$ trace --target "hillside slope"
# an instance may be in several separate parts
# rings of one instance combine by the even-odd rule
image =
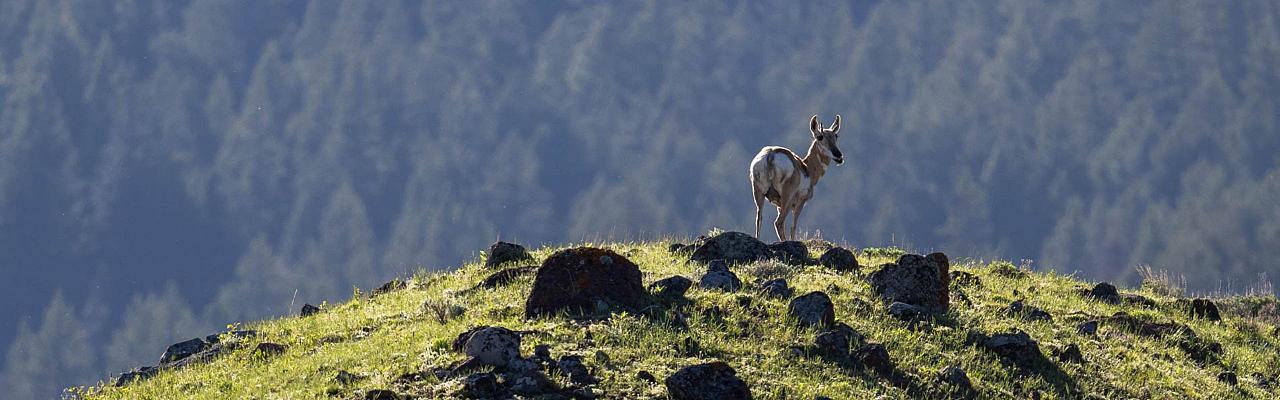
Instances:
[[[1147,290],[1121,290],[1123,299],[1089,294],[1094,285],[1064,275],[1024,271],[1006,262],[952,260],[948,311],[911,316],[909,307],[896,318],[869,282],[872,272],[904,255],[902,250],[874,248],[855,251],[860,269],[840,271],[812,261],[789,264],[768,260],[730,265],[744,285],[734,292],[700,288],[697,283],[708,267],[690,260],[690,249],[675,249],[668,243],[596,243],[583,245],[610,249],[639,266],[644,285],[678,274],[696,282],[680,300],[659,300],[645,312],[616,312],[604,319],[571,319],[562,314],[526,319],[524,307],[535,275],[525,274],[495,288],[468,290],[502,267],[530,264],[522,261],[491,267],[477,260],[448,273],[421,273],[367,295],[357,291],[347,303],[326,305],[314,315],[278,319],[228,328],[257,331],[253,336],[222,335],[222,352],[117,388],[108,382],[74,391],[89,399],[260,398],[453,398],[487,384],[489,366],[447,374],[467,357],[452,347],[458,335],[476,326],[501,326],[520,333],[519,354],[538,364],[535,345],[548,344],[551,359],[580,355],[587,377],[566,377],[550,362],[550,379],[563,390],[544,393],[543,398],[595,395],[605,398],[668,398],[666,379],[682,367],[714,361],[726,362],[757,399],[914,397],[1055,398],[1272,398],[1280,357],[1276,328],[1271,323],[1224,314],[1221,322],[1195,316],[1189,303]],[[816,346],[814,337],[827,328],[804,327],[788,314],[789,299],[814,291],[829,294],[836,320],[855,331],[850,355]],[[787,278],[796,296],[772,297],[759,287],[766,279]],[[833,245],[810,240],[804,247],[815,260]],[[538,263],[560,249],[543,248],[531,253]],[[1019,343],[1021,331],[1036,344]],[[1088,332],[1089,321],[1097,321],[1096,332]],[[1009,311],[1015,300],[1024,308]],[[966,377],[973,390],[962,388]]]

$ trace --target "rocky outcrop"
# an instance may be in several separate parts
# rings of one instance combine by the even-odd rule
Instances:
[[[606,313],[612,310],[625,310],[636,312],[651,304],[652,300],[642,284],[639,267],[626,258],[610,250],[586,247],[560,250],[546,259],[538,270],[525,305],[525,317],[535,317],[559,312],[582,313]]]
[[[251,330],[238,330],[230,332],[209,334],[203,338],[191,339],[168,346],[162,355],[157,365],[139,367],[121,374],[114,383],[115,386],[123,386],[132,382],[149,378],[162,371],[210,361],[231,349],[239,346],[239,339],[256,336],[258,332]],[[225,335],[234,340],[224,340],[223,335]]]

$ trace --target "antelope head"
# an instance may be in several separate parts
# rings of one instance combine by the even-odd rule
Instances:
[[[811,131],[815,145],[814,147],[818,149],[821,161],[825,164],[833,160],[837,165],[843,164],[843,155],[837,145],[841,120],[840,115],[836,115],[833,124],[829,127],[824,127],[818,120],[818,115],[812,115],[810,123]]]

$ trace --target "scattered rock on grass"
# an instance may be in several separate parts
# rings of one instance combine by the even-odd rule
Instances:
[[[855,358],[865,366],[879,372],[887,372],[893,370],[893,364],[886,347],[878,343],[868,343],[858,348],[853,354]]]
[[[782,278],[776,278],[765,282],[761,285],[761,289],[767,296],[775,298],[790,298],[794,293],[794,289],[790,287],[786,279]]]
[[[318,307],[308,303],[303,305],[300,311],[300,316],[305,317],[319,313],[322,310]]]
[[[333,380],[339,383],[339,384],[346,385],[353,383],[358,380],[362,379],[363,377],[349,372],[345,370],[339,370]]]
[[[658,383],[656,377],[651,373],[647,371],[641,370],[636,375],[636,379],[652,383]]]
[[[708,271],[699,279],[699,287],[710,290],[737,291],[741,286],[741,281],[736,274],[728,270],[725,260],[713,260],[708,267]]]
[[[639,267],[626,258],[610,250],[586,247],[581,247],[558,251],[547,258],[539,269],[525,306],[525,317],[535,317],[563,311],[580,312],[598,311],[601,305],[608,309],[620,309],[636,312],[651,304],[651,298],[642,283]]]
[[[529,265],[524,266],[514,267],[504,269],[493,273],[484,278],[480,283],[475,286],[472,290],[494,288],[505,285],[519,278],[530,274],[536,272],[537,266]]]
[[[393,391],[384,389],[373,389],[366,392],[364,399],[367,400],[400,400],[404,398],[397,393]]]
[[[1095,335],[1097,331],[1098,327],[1098,320],[1089,320],[1077,325],[1077,332],[1081,334],[1088,335]]]
[[[254,349],[254,354],[257,354],[267,356],[276,356],[285,352],[287,348],[285,345],[272,342],[261,342],[256,345]]]
[[[846,324],[839,323],[830,329],[819,333],[815,338],[815,344],[818,350],[828,355],[842,358],[848,356],[851,348],[856,348],[862,345],[864,337]]]
[[[840,247],[834,247],[825,251],[819,258],[818,262],[825,267],[840,271],[856,271],[860,267],[855,256],[850,250]]]
[[[963,369],[953,365],[945,368],[937,374],[936,380],[938,383],[948,388],[954,397],[965,398],[972,397],[973,393],[972,383]]]
[[[669,277],[656,281],[649,286],[649,290],[656,296],[662,299],[670,301],[679,299],[683,297],[687,291],[692,285],[692,281],[688,278],[679,275]]]
[[[1025,305],[1021,300],[1012,302],[1006,310],[1006,314],[1022,318],[1029,321],[1052,321],[1052,316],[1047,312],[1035,306]]]
[[[1120,301],[1120,296],[1115,286],[1107,282],[1100,282],[1093,287],[1093,288],[1086,292],[1086,294],[1100,301],[1112,304],[1118,304]]]
[[[210,344],[201,338],[197,338],[173,344],[168,347],[162,355],[160,361],[161,364],[174,362],[188,357],[209,348]]]
[[[895,318],[904,321],[918,321],[924,319],[929,315],[929,311],[922,307],[900,302],[894,302],[887,307],[887,309],[889,314]]]
[[[1219,374],[1217,378],[1222,382],[1232,386],[1237,386],[1238,382],[1237,374],[1230,371],[1226,371]]]
[[[485,267],[491,267],[510,262],[525,261],[533,261],[534,259],[522,245],[500,241],[494,243],[489,247],[488,254],[485,263]]]
[[[1056,357],[1060,363],[1085,363],[1082,352],[1076,344],[1069,344],[1056,351]]]
[[[571,355],[564,355],[558,360],[557,365],[562,374],[568,377],[571,382],[579,384],[590,384],[597,383],[598,379],[592,375],[583,362],[581,356]]]
[[[815,291],[792,299],[788,307],[788,313],[800,323],[804,325],[815,326],[831,326],[835,321],[833,304],[829,296],[825,293],[819,291]]]
[[[807,248],[802,242],[796,241],[783,241],[768,245],[771,258],[783,263],[793,265],[805,265],[810,264],[814,261],[809,257]]]
[[[934,253],[924,257],[912,254],[901,255],[896,263],[882,265],[880,269],[870,274],[868,278],[874,292],[884,299],[885,303],[901,302],[944,312],[949,306],[949,261],[943,253]]]
[[[736,376],[736,371],[725,363],[718,361],[708,363],[683,367],[664,381],[669,397],[674,400],[740,400],[753,398],[746,383]]]
[[[748,234],[737,232],[723,232],[699,244],[690,256],[691,261],[707,263],[713,260],[722,259],[729,263],[734,264],[749,262],[770,257],[770,250],[766,244]]]
[[[463,387],[460,394],[464,397],[477,399],[494,397],[500,394],[501,390],[497,377],[493,372],[481,372],[468,375],[463,382]]]
[[[407,286],[406,282],[402,280],[397,278],[398,279],[393,279],[385,283],[373,291],[371,295],[376,296],[388,293],[406,288]]]
[[[1037,342],[1021,330],[1014,329],[1007,332],[988,336],[980,334],[975,334],[970,337],[970,341],[999,355],[1019,366],[1026,367],[1032,367],[1044,359]]]
[[[484,365],[500,367],[505,367],[511,360],[519,358],[520,336],[511,330],[500,327],[486,327],[475,332],[470,336],[463,347],[464,354],[477,359]]]

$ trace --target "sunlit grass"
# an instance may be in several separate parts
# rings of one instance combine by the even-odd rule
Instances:
[[[887,348],[896,366],[921,385],[931,385],[936,373],[951,364],[962,367],[983,397],[1021,399],[1038,390],[1044,398],[1063,398],[1073,388],[1080,396],[1092,394],[1107,398],[1271,398],[1274,394],[1258,388],[1245,377],[1259,371],[1271,378],[1280,365],[1279,342],[1266,322],[1229,317],[1218,323],[1190,319],[1168,304],[1175,300],[1145,289],[1131,290],[1163,304],[1157,310],[1101,303],[1077,294],[1092,284],[1054,273],[1010,274],[1010,263],[960,260],[951,268],[979,276],[981,285],[960,287],[973,304],[952,301],[951,324],[932,324],[929,329],[914,329],[888,316],[862,276],[901,253],[895,249],[864,249],[858,253],[862,272],[841,274],[818,266],[775,268],[735,267],[747,287],[736,293],[689,290],[688,329],[676,329],[662,317],[616,314],[608,320],[581,324],[562,317],[527,320],[521,317],[531,275],[494,290],[464,291],[493,271],[474,261],[450,273],[420,273],[408,278],[409,288],[372,297],[356,292],[347,303],[332,305],[314,316],[281,318],[241,326],[261,332],[238,349],[209,363],[163,374],[122,388],[100,387],[81,389],[84,397],[96,399],[253,399],[357,398],[369,389],[387,389],[422,398],[447,398],[461,385],[456,380],[440,382],[430,372],[463,359],[448,346],[461,331],[476,325],[497,325],[536,332],[522,340],[522,353],[528,355],[536,344],[550,344],[553,356],[578,353],[601,380],[598,391],[620,398],[666,398],[664,387],[635,378],[639,371],[648,371],[661,380],[682,366],[718,359],[728,362],[762,399],[810,399],[819,394],[835,398],[908,398],[908,393],[875,374],[850,371],[820,357],[793,354],[791,348],[811,345],[815,331],[786,323],[786,300],[768,298],[751,292],[752,272],[787,275],[798,295],[815,290],[828,291],[836,306],[836,318]],[[1056,346],[1079,345],[1086,364],[1055,363],[1067,377],[1069,389],[1036,373],[1022,373],[992,353],[964,344],[969,332],[991,333],[1013,328],[1029,332],[1048,358]],[[1222,365],[1198,366],[1169,340],[1138,337],[1103,324],[1096,337],[1077,334],[1076,324],[1122,311],[1156,320],[1186,323],[1201,337],[1223,343]],[[584,243],[613,249],[641,266],[645,284],[676,274],[696,279],[702,268],[667,250],[667,243]],[[1053,321],[1029,322],[1004,316],[1004,309],[1015,299],[1051,312]],[[251,353],[252,346],[263,340],[288,345],[287,352],[268,359]],[[428,303],[461,307],[463,315],[444,320]],[[1242,378],[1237,388],[1218,382],[1217,374],[1231,368]],[[340,369],[364,377],[345,386],[333,379]],[[426,371],[427,379],[411,383],[397,382],[398,376]],[[716,305],[724,312],[722,320],[706,317],[700,311]],[[556,248],[534,250],[535,257],[542,260]],[[691,339],[701,351],[690,352],[681,346]],[[745,307],[739,298],[749,296],[751,304]]]

